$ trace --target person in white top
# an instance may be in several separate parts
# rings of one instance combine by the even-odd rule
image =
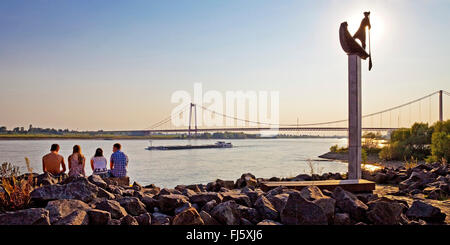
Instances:
[[[107,160],[103,155],[103,151],[101,148],[97,148],[95,153],[94,157],[91,158],[91,165],[93,172],[93,174],[99,175],[102,177],[110,177],[106,175],[108,175],[107,164]]]

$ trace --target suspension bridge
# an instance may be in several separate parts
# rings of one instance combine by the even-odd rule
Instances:
[[[277,124],[254,121],[214,111],[206,107],[191,103],[178,111],[171,113],[171,115],[143,130],[105,131],[105,133],[117,133],[142,135],[146,135],[166,133],[188,133],[188,135],[207,132],[246,132],[251,131],[255,132],[260,131],[299,132],[348,132],[348,119],[313,123],[295,124]],[[425,122],[431,124],[437,121],[442,121],[446,119],[448,115],[444,118],[444,96],[450,96],[449,92],[443,90],[439,90],[430,94],[390,108],[362,116],[363,122],[363,131],[384,132],[389,132],[396,129],[404,127],[409,127],[415,122]],[[197,120],[198,108],[224,120],[231,120],[237,123],[243,124],[246,126],[232,127],[198,127]],[[187,128],[172,128],[171,121],[174,115],[180,116],[184,113],[189,113],[189,122]],[[437,111],[435,106],[432,106],[432,101],[437,99]],[[437,114],[437,119],[434,115]]]

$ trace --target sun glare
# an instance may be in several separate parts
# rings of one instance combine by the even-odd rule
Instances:
[[[370,34],[370,38],[372,42],[377,43],[381,40],[383,35],[384,35],[384,29],[385,29],[383,17],[374,12],[371,12],[370,17],[371,27]],[[353,35],[358,29],[363,18],[363,11],[358,10],[358,11],[351,15],[351,17],[347,20],[349,32]]]

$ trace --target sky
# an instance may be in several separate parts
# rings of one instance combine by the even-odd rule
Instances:
[[[348,21],[351,34],[355,32],[365,11],[371,11],[371,46],[374,66],[371,72],[367,71],[367,62],[363,60],[363,114],[371,113],[409,101],[441,89],[450,91],[450,30],[450,0],[390,0],[352,1],[348,0],[310,1],[291,0],[201,1],[196,0],[158,1],[128,1],[2,0],[0,6],[0,124],[9,127],[34,125],[41,127],[98,130],[144,129],[166,117],[177,104],[171,103],[171,94],[180,89],[193,93],[194,83],[202,83],[203,90],[232,91],[280,91],[280,123],[295,123],[298,118],[303,123],[339,120],[347,117],[347,58],[339,43],[338,29],[341,22]]]

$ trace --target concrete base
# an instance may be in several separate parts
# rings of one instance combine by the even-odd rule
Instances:
[[[348,179],[361,179],[361,139],[362,123],[361,100],[361,58],[356,55],[348,55],[349,91],[349,109],[348,142],[349,154],[348,175]]]

